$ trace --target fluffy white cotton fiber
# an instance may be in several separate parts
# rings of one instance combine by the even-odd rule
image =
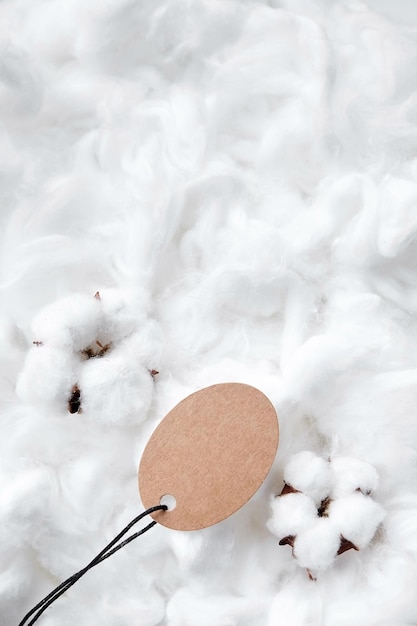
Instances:
[[[145,322],[146,318],[139,313],[139,306],[145,308],[146,302],[140,300],[132,294],[116,289],[106,289],[99,292],[98,297],[100,301],[100,310],[99,333],[104,343],[112,342],[116,343],[129,336]]]
[[[340,543],[340,534],[337,525],[332,523],[330,519],[322,518],[316,520],[309,528],[302,531],[296,538],[294,545],[294,555],[300,565],[310,570],[317,571],[325,570],[331,566],[336,558]]]
[[[19,397],[28,402],[35,402],[41,404],[47,404],[53,401],[63,404],[68,397],[72,387],[77,379],[77,361],[70,350],[62,346],[58,347],[45,343],[45,344],[31,347],[27,354],[24,367],[17,380],[16,391]]]
[[[317,505],[328,496],[332,488],[332,473],[328,461],[320,457],[309,451],[304,451],[293,456],[285,468],[284,475],[284,479],[287,484],[311,497]]]
[[[82,407],[87,419],[92,418],[100,422],[137,423],[145,418],[151,402],[154,382],[148,369],[135,360],[129,360],[122,351],[116,351],[99,359],[95,358],[89,359],[79,370],[78,383],[82,396]]]
[[[29,533],[34,533],[33,520],[37,519],[37,533],[40,529],[43,521],[48,513],[54,485],[53,474],[46,467],[39,466],[25,467],[16,477],[8,476],[8,480],[2,484],[0,503],[1,517],[5,525],[13,530],[14,541],[18,542],[25,541]]]
[[[148,350],[150,341],[157,353],[156,338],[152,324],[135,313],[132,300],[125,291],[114,289],[107,289],[92,296],[76,294],[57,301],[41,310],[32,324],[34,336],[42,338],[35,340],[26,357],[24,367],[17,381],[16,390],[19,396],[26,401],[36,401],[45,406],[52,403],[62,410],[68,403],[75,389],[79,395],[79,411],[83,411],[88,419],[96,419],[103,423],[126,423],[143,419],[150,406],[154,382],[151,374],[153,354]],[[77,412],[76,408],[69,412]]]
[[[268,523],[268,527],[275,535],[281,539],[290,536],[294,536],[312,525],[317,517],[317,508],[311,498],[302,493],[290,493],[283,496],[276,497],[272,502],[272,516]]]
[[[338,497],[348,495],[355,491],[359,491],[367,496],[377,489],[378,481],[378,475],[376,469],[367,462],[349,457],[337,457],[332,458],[331,466],[334,477],[334,485],[332,491],[332,497]]]
[[[268,528],[285,544],[289,543],[292,547],[294,556],[298,563],[310,572],[319,572],[327,569],[333,565],[335,557],[349,549],[361,549],[367,546],[374,536],[386,513],[382,506],[373,500],[370,495],[377,485],[378,474],[375,468],[368,463],[354,458],[337,456],[327,459],[321,458],[309,451],[303,451],[291,457],[284,470],[284,478],[287,484],[297,489],[299,493],[284,493],[272,501],[272,516],[268,523]]]
[[[80,351],[95,340],[100,323],[100,304],[97,299],[84,294],[72,294],[45,307],[35,318],[32,325],[34,340],[51,345],[58,349]]]
[[[328,513],[329,518],[344,538],[351,542],[359,549],[364,548],[372,539],[379,525],[385,517],[385,512],[381,506],[369,497],[359,493],[356,493],[338,498],[331,502]]]

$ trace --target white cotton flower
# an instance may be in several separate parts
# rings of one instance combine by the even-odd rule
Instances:
[[[300,493],[290,493],[285,495],[276,497],[272,502],[272,516],[268,522],[268,529],[280,539],[288,536],[293,536],[307,528],[317,519],[317,509],[312,499],[304,494]]]
[[[33,523],[40,523],[44,518],[47,513],[50,501],[52,497],[54,481],[52,471],[43,465],[26,468],[16,472],[2,488],[0,496],[0,511],[1,517],[4,523],[11,525],[18,534],[26,534]]]
[[[147,414],[152,398],[154,382],[149,371],[138,363],[130,362],[117,349],[100,358],[93,358],[86,361],[80,369],[79,380],[79,387],[81,391],[81,403],[83,412],[86,418],[105,423],[138,423],[144,420]]]
[[[26,355],[24,367],[17,380],[16,389],[17,395],[24,400],[30,402],[47,403],[54,399],[67,398],[76,379],[76,363],[72,354],[48,345],[33,346]]]
[[[297,534],[293,548],[293,553],[299,564],[303,567],[313,570],[325,570],[333,564],[340,546],[340,534],[338,526],[327,518],[317,518],[317,520],[305,530]]]
[[[304,451],[292,456],[284,471],[284,479],[287,484],[311,497],[317,505],[330,494],[332,487],[332,474],[329,463],[322,458],[309,451]]]
[[[85,415],[102,422],[137,423],[145,419],[153,395],[153,379],[148,368],[155,351],[155,332],[152,323],[142,324],[141,332],[136,332],[139,314],[133,305],[133,296],[127,290],[107,289],[92,295],[74,294],[58,300],[40,311],[33,321],[34,341],[35,345],[27,354],[25,365],[17,381],[17,393],[22,399],[47,403],[56,400],[66,405],[74,388],[78,389],[80,409]]]
[[[371,493],[376,489],[378,482],[378,474],[375,468],[367,462],[350,457],[344,456],[332,458],[330,466],[333,476],[333,482],[332,497],[336,498],[347,495],[359,490],[366,495]]]
[[[337,527],[344,538],[351,542],[359,549],[364,548],[372,539],[379,525],[385,517],[385,512],[383,508],[371,498],[356,491],[355,493],[333,500],[330,504],[328,511],[329,520]]]
[[[100,321],[100,302],[93,295],[79,294],[72,294],[50,304],[42,309],[33,320],[32,327],[34,334],[34,339],[61,349],[71,349],[76,352],[87,347],[96,339]]]

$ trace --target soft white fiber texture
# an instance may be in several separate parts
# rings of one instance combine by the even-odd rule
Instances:
[[[89,562],[142,508],[137,489],[137,467],[147,440],[164,415],[188,393],[217,382],[236,381],[254,385],[267,394],[280,414],[280,449],[271,472],[255,497],[231,518],[208,530],[180,534],[158,526],[94,569],[44,613],[38,626],[277,626],[410,626],[417,623],[415,583],[417,576],[417,218],[416,99],[417,5],[413,0],[109,0],[105,2],[10,0],[0,2],[0,625],[11,626],[56,585]],[[320,560],[320,574],[314,583],[268,527],[271,502],[282,489],[285,465],[302,450],[322,459],[352,458],[376,468],[379,482],[366,464],[342,466],[334,514],[357,511],[344,529],[362,543],[381,520],[367,547],[334,557],[335,539],[332,524],[314,527],[312,540],[299,545],[299,558]],[[295,474],[320,496],[326,473],[321,461],[311,475]],[[68,414],[67,400],[75,383],[80,387],[82,413]],[[100,346],[111,344],[101,356],[87,359],[84,350]],[[322,539],[327,549],[314,552]]]
[[[376,469],[368,463],[359,459],[353,459],[349,457],[334,457],[331,462],[331,467],[334,477],[332,493],[331,494],[334,498],[350,494],[355,491],[359,491],[365,495],[372,494],[378,486],[378,475]]]
[[[333,563],[340,545],[340,535],[338,527],[328,518],[319,518],[307,529],[298,535],[294,547],[294,555],[301,566],[313,570],[318,571],[329,568]]]
[[[354,494],[337,499],[332,502],[329,507],[329,518],[345,539],[351,542],[359,549],[364,548],[372,539],[378,526],[385,516],[385,512],[380,505],[369,497],[365,496],[360,493],[354,493]]]
[[[271,517],[267,525],[269,529],[280,541],[280,545],[291,545],[293,556],[300,566],[304,567],[312,577],[334,565],[335,558],[346,551],[346,541],[349,549],[359,550],[367,547],[374,538],[378,529],[386,514],[384,508],[371,497],[372,490],[376,488],[379,478],[376,469],[367,462],[347,456],[337,456],[324,459],[309,451],[303,451],[291,456],[284,470],[285,486],[281,494],[273,499],[271,505]]]
[[[285,467],[284,478],[286,484],[303,493],[308,496],[319,506],[322,500],[329,496],[332,491],[333,484],[333,472],[328,461],[316,455],[309,451],[304,451],[293,456]]]
[[[268,527],[275,535],[281,539],[290,536],[298,535],[298,534],[312,525],[317,517],[317,510],[313,500],[303,493],[290,493],[282,497],[278,497],[273,500],[272,505],[272,514],[271,518],[268,522]]]

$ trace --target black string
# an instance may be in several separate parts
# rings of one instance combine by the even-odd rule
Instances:
[[[145,527],[132,535],[117,545],[117,543],[130,529],[134,525],[146,516],[156,511],[161,510],[165,511],[169,508],[165,505],[158,505],[148,509],[132,520],[104,549],[85,567],[71,576],[59,585],[28,612],[19,624],[19,626],[24,626],[29,618],[34,615],[33,619],[27,623],[27,626],[33,625],[47,608],[81,578],[85,573],[109,557],[135,539],[146,532],[156,524],[154,520]]]

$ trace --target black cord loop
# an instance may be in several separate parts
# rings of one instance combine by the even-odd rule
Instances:
[[[117,545],[118,541],[138,522],[146,516],[156,511],[161,510],[165,511],[169,508],[165,505],[158,505],[148,509],[132,520],[104,549],[85,567],[71,576],[59,585],[28,612],[19,624],[19,626],[23,626],[27,623],[27,626],[32,626],[52,603],[62,595],[84,575],[88,571],[109,557],[132,541],[152,528],[157,522],[153,521],[139,531],[133,534]],[[34,615],[30,623],[26,621]]]

